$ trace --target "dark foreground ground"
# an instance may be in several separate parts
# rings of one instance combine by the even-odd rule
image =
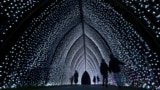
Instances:
[[[60,86],[46,87],[28,87],[16,89],[5,89],[8,90],[146,90],[148,89],[144,89],[129,87],[122,87],[120,88],[113,86],[104,87],[99,85],[93,86],[95,85],[79,85],[75,86]]]

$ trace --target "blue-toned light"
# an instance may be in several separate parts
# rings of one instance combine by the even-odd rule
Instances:
[[[54,3],[54,1],[44,8],[38,16],[32,17],[28,25],[22,32],[22,34],[11,47],[7,48],[9,49],[3,59],[1,59],[0,68],[0,77],[3,77],[2,86],[0,86],[0,89],[7,88],[14,88],[24,86],[43,86],[62,85],[66,85],[70,84],[69,78],[73,75],[76,69],[79,73],[78,84],[80,84],[82,75],[85,70],[88,72],[92,80],[93,77],[98,75],[101,81],[102,77],[99,71],[99,66],[102,58],[104,58],[107,64],[110,60],[109,56],[111,53],[121,61],[126,64],[120,68],[122,68],[121,76],[122,74],[122,82],[124,86],[129,86],[131,85],[137,87],[150,88],[154,87],[158,89],[160,80],[159,79],[160,75],[159,60],[160,58],[158,53],[154,51],[146,41],[137,31],[133,24],[129,22],[108,3],[104,0],[81,0],[82,2],[80,4],[79,0],[56,0]],[[24,18],[26,18],[29,12],[35,13],[31,11],[37,9],[38,5],[42,5],[42,0],[2,0],[0,3],[1,10],[0,11],[0,15],[4,17],[5,19],[0,28],[0,46],[6,43],[10,33],[16,29],[16,25]],[[138,19],[143,21],[148,29],[156,40],[158,40],[160,36],[160,26],[158,26],[160,21],[159,5],[160,1],[156,0],[139,0],[121,0],[121,3],[130,10]],[[109,74],[109,84],[116,85],[115,78],[114,80],[113,74]],[[152,15],[153,20],[146,13]],[[82,7],[78,6],[82,3]]]

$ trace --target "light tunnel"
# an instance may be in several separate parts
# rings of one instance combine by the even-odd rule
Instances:
[[[94,84],[92,80],[94,76],[100,76],[100,84],[102,81],[102,76],[100,72],[100,63],[103,58],[109,66],[110,56],[112,54],[121,61],[125,63],[125,65],[121,67],[122,69],[121,73],[124,85],[129,86],[147,88],[159,88],[160,82],[160,45],[159,41],[160,31],[160,20],[159,5],[160,1],[152,0],[151,1],[147,0],[142,1],[132,0],[133,1],[127,0],[43,0],[15,0],[11,1],[7,0],[2,0],[0,3],[0,52],[0,89],[23,87],[24,86],[47,86],[66,85],[70,85],[70,78],[75,74],[73,73],[77,70],[79,74],[78,80],[78,84],[81,85],[81,80],[84,72],[87,71],[91,79],[91,84]],[[108,79],[110,84],[116,84],[112,75],[110,74]]]

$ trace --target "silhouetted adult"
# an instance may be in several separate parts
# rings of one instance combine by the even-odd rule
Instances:
[[[74,83],[77,84],[78,82],[78,75],[79,77],[77,70],[76,70],[74,74]]]
[[[100,67],[100,71],[103,77],[102,85],[104,86],[105,84],[107,88],[108,84],[108,65],[106,64],[104,59],[102,59]]]
[[[122,82],[121,81],[121,75],[120,74],[121,70],[120,65],[124,65],[124,63],[120,61],[115,57],[112,55],[110,55],[109,67],[109,71],[114,73],[114,77],[118,86],[119,87],[120,87]]]

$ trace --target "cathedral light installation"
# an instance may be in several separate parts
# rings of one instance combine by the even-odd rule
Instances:
[[[129,22],[126,18],[124,14],[119,12],[109,0],[58,0],[54,1],[48,0],[44,1],[38,0],[15,0],[11,1],[7,0],[2,0],[0,3],[1,7],[0,14],[0,52],[0,82],[1,80],[0,89],[21,87],[26,86],[39,86],[70,85],[70,79],[73,75],[75,70],[77,70],[79,74],[78,80],[78,84],[81,84],[82,75],[86,70],[91,79],[95,76],[100,76],[100,81],[102,78],[99,69],[102,57],[107,64],[110,60],[109,56],[112,54],[126,64],[120,68],[122,68],[122,83],[127,86],[131,86],[143,88],[158,88],[160,83],[160,69],[159,64],[160,54],[151,44],[148,39],[150,36],[155,40],[152,44],[159,45],[159,29],[160,31],[159,22],[159,1],[154,0],[148,1],[150,0],[120,0],[118,3],[128,8],[128,11],[133,11],[133,15],[139,20],[143,22],[147,29],[139,31],[139,27],[136,27],[135,23]],[[111,73],[109,81],[111,84],[117,85]],[[148,38],[144,37],[141,31],[148,32],[150,33]],[[92,80],[90,84],[93,84]]]

